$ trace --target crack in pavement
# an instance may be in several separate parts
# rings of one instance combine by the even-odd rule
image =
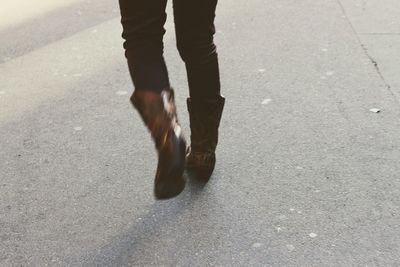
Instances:
[[[349,24],[357,39],[365,55],[366,55],[373,65],[377,73],[381,79],[384,84],[386,88],[398,103],[400,103],[400,95],[393,91],[391,86],[387,81],[384,76],[381,70],[377,61],[369,54],[368,50],[360,38],[359,34],[356,30],[354,26],[349,18],[343,5],[340,0],[336,0],[336,1],[340,7],[344,16]]]

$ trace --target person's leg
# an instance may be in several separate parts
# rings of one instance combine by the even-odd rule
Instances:
[[[124,46],[130,72],[135,88],[131,101],[141,116],[152,135],[158,152],[158,162],[155,180],[154,193],[159,200],[176,196],[184,189],[185,181],[182,175],[184,170],[186,145],[177,118],[173,90],[169,88],[168,74],[163,57],[163,36],[165,32],[163,26],[166,19],[165,9],[167,0],[120,0],[120,5],[123,29],[122,37],[126,40]]]
[[[119,0],[121,15],[121,21],[123,28],[122,36],[125,40],[124,45],[125,51],[125,55],[127,59],[130,73],[136,90],[151,90],[160,92],[162,90],[169,87],[169,82],[167,69],[163,57],[163,36],[165,32],[164,25],[166,19],[166,15],[165,11],[167,0],[154,0],[150,1],[136,0]]]
[[[225,98],[220,95],[220,82],[218,60],[216,49],[213,39],[215,31],[214,23],[217,0],[174,0],[174,16],[177,39],[177,46],[180,54],[186,65],[190,95],[187,101],[188,109],[190,117],[191,139],[191,144],[188,150],[186,160],[186,168],[202,181],[207,182],[213,172],[216,160],[215,156],[215,152],[218,141],[218,129],[225,101]]]
[[[220,95],[220,82],[218,61],[218,57],[215,44],[214,45],[213,37],[215,30],[214,22],[217,0],[174,0],[174,17],[178,50],[186,66],[189,86],[190,97],[197,99],[202,98],[214,99]]]

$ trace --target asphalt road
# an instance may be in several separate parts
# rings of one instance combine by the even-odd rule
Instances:
[[[160,202],[154,200],[152,192],[156,155],[152,142],[138,115],[129,105],[129,96],[133,90],[123,53],[117,1],[98,0],[94,1],[77,1],[50,8],[43,13],[14,21],[11,16],[0,32],[0,266],[397,266],[400,260],[400,116],[398,78],[398,67],[392,59],[400,55],[398,49],[382,50],[389,42],[373,39],[372,35],[360,37],[359,30],[368,28],[351,1],[275,0],[220,1],[217,17],[217,42],[219,50],[223,91],[227,101],[222,123],[217,166],[211,181],[204,187],[192,181],[177,199]],[[176,51],[171,15],[166,25],[165,47],[171,82],[176,90],[179,116],[185,133],[189,137],[189,126],[185,103],[188,92],[184,67]],[[375,54],[383,60],[384,69],[374,58]],[[378,30],[385,32],[384,25],[379,24]],[[397,28],[391,24],[390,32],[396,32]],[[379,113],[370,112],[374,108],[381,109]]]

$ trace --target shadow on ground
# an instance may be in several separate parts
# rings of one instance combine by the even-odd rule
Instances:
[[[188,181],[185,191],[179,196],[173,199],[162,201],[157,201],[150,206],[147,210],[128,231],[122,233],[112,239],[109,244],[95,251],[89,252],[80,259],[65,259],[68,266],[125,266],[136,262],[140,259],[149,258],[156,258],[157,252],[153,249],[149,249],[154,242],[157,243],[157,239],[162,233],[166,229],[178,223],[183,215],[193,208],[196,204],[201,195],[205,185],[195,181],[186,173]]]

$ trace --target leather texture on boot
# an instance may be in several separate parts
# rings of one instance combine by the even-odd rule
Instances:
[[[166,199],[174,197],[181,193],[185,186],[185,180],[183,174],[185,163],[185,153],[186,143],[181,131],[181,128],[178,122],[174,98],[174,94],[172,89],[166,89],[159,94],[152,91],[140,90],[136,90],[132,96],[131,101],[133,105],[138,111],[149,130],[155,143],[156,148],[158,152],[158,162],[154,185],[154,194],[157,199]]]
[[[186,153],[186,167],[189,173],[193,174],[196,179],[202,182],[208,182],[213,172],[216,161],[215,151],[218,143],[218,130],[225,101],[224,97],[220,96],[220,99],[205,101],[207,100],[195,101],[189,97],[187,100],[187,105],[190,117],[191,139],[191,144]]]

